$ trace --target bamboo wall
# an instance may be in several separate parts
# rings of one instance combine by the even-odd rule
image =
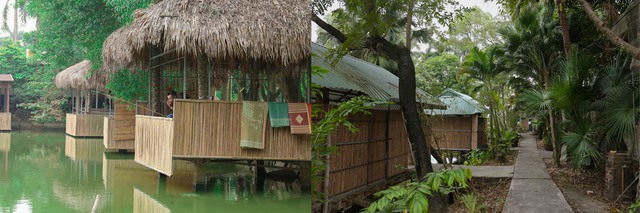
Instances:
[[[164,174],[168,176],[173,175],[172,162],[172,158],[174,131],[174,124],[173,119],[167,118],[136,115],[135,134],[135,161]]]
[[[9,152],[11,148],[11,133],[0,133],[0,151],[2,151]]]
[[[110,149],[135,149],[135,119],[136,111],[128,109],[129,105],[121,103],[116,103],[114,107],[114,115],[112,118],[104,117],[104,137],[103,139],[105,148]]]
[[[359,114],[348,117],[350,121],[360,130],[355,133],[350,132],[344,126],[339,128],[330,136],[331,144],[337,146],[337,151],[330,158],[328,165],[329,177],[326,181],[330,182],[328,188],[322,190],[331,197],[342,194],[347,194],[351,191],[361,188],[367,187],[377,182],[384,182],[395,176],[404,173],[407,167],[409,151],[408,138],[400,111],[393,111],[373,110],[370,115]]]
[[[432,124],[432,128],[434,136],[437,140],[438,143],[436,148],[447,150],[471,150],[486,147],[485,120],[477,114],[469,116],[441,116],[433,117]]]
[[[240,128],[242,108],[242,102],[186,100],[177,99],[175,103],[174,112],[174,149],[173,156],[184,158],[207,158],[230,159],[257,159],[280,160],[311,160],[311,141],[309,135],[291,135],[289,127],[277,128],[271,128],[267,121],[267,135],[264,149],[244,149],[240,147]]]
[[[10,131],[11,129],[11,113],[5,112],[0,112],[0,131]]]
[[[86,114],[66,114],[66,133],[72,136],[77,137],[102,137],[104,132],[103,131],[104,121],[103,119],[104,115]]]
[[[65,155],[73,160],[86,161],[102,161],[102,156],[104,149],[100,139],[90,138],[75,138],[66,134],[65,141]]]

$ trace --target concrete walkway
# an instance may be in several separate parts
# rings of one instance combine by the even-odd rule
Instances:
[[[503,213],[533,213],[537,212],[552,213],[558,213],[573,212],[561,192],[555,184],[546,170],[546,166],[536,147],[536,143],[535,136],[528,134],[522,134],[523,138],[519,145],[519,151],[515,166],[513,178],[510,186],[509,193],[503,208]]]
[[[495,178],[503,178],[512,177],[514,173],[514,166],[474,166],[456,165],[452,165],[453,169],[462,168],[469,168],[472,172],[472,177]],[[439,170],[442,168],[442,164],[433,164],[434,170]]]

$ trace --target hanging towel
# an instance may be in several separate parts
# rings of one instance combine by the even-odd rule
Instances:
[[[266,137],[266,124],[268,105],[266,102],[243,101],[243,106],[241,126],[241,137],[240,146],[243,148],[247,148],[264,149]]]
[[[289,121],[290,123],[288,111],[289,113],[288,103],[284,102],[269,102],[268,110],[269,112],[269,116],[270,122],[272,127],[284,127],[289,126]]]
[[[291,134],[311,134],[311,103],[288,103],[291,130]]]

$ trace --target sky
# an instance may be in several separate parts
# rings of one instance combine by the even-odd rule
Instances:
[[[23,31],[27,32],[35,30],[35,27],[36,23],[35,19],[28,19],[26,23],[19,21],[19,31]],[[12,8],[8,11],[7,17],[9,26],[11,30],[13,30],[14,12],[12,5],[12,3],[8,6]],[[7,2],[7,1],[16,2],[13,0],[0,0],[0,11],[2,11]],[[8,32],[1,31],[0,33],[0,37],[9,36]],[[0,23],[4,22],[4,21],[0,15]]]
[[[494,1],[486,2],[483,0],[458,0],[459,3],[463,6],[468,7],[477,6],[482,10],[489,13],[493,16],[498,16],[500,8]],[[312,41],[316,41],[317,39],[317,34],[318,26],[314,23],[312,23]],[[334,3],[328,10],[329,11],[335,10],[335,9],[339,7],[339,5]]]

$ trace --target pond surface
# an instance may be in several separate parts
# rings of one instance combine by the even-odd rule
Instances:
[[[174,176],[163,179],[158,177],[158,173],[132,161],[135,154],[105,153],[101,139],[78,139],[67,136],[63,133],[41,132],[14,132],[8,133],[0,133],[0,212],[91,212],[95,203],[96,212],[257,212],[299,213],[311,211],[311,196],[309,190],[303,190],[299,180],[264,180],[256,178],[255,167],[232,162],[218,163],[207,163],[205,173],[207,184],[207,190],[194,192],[195,167],[191,162],[174,160]]]

